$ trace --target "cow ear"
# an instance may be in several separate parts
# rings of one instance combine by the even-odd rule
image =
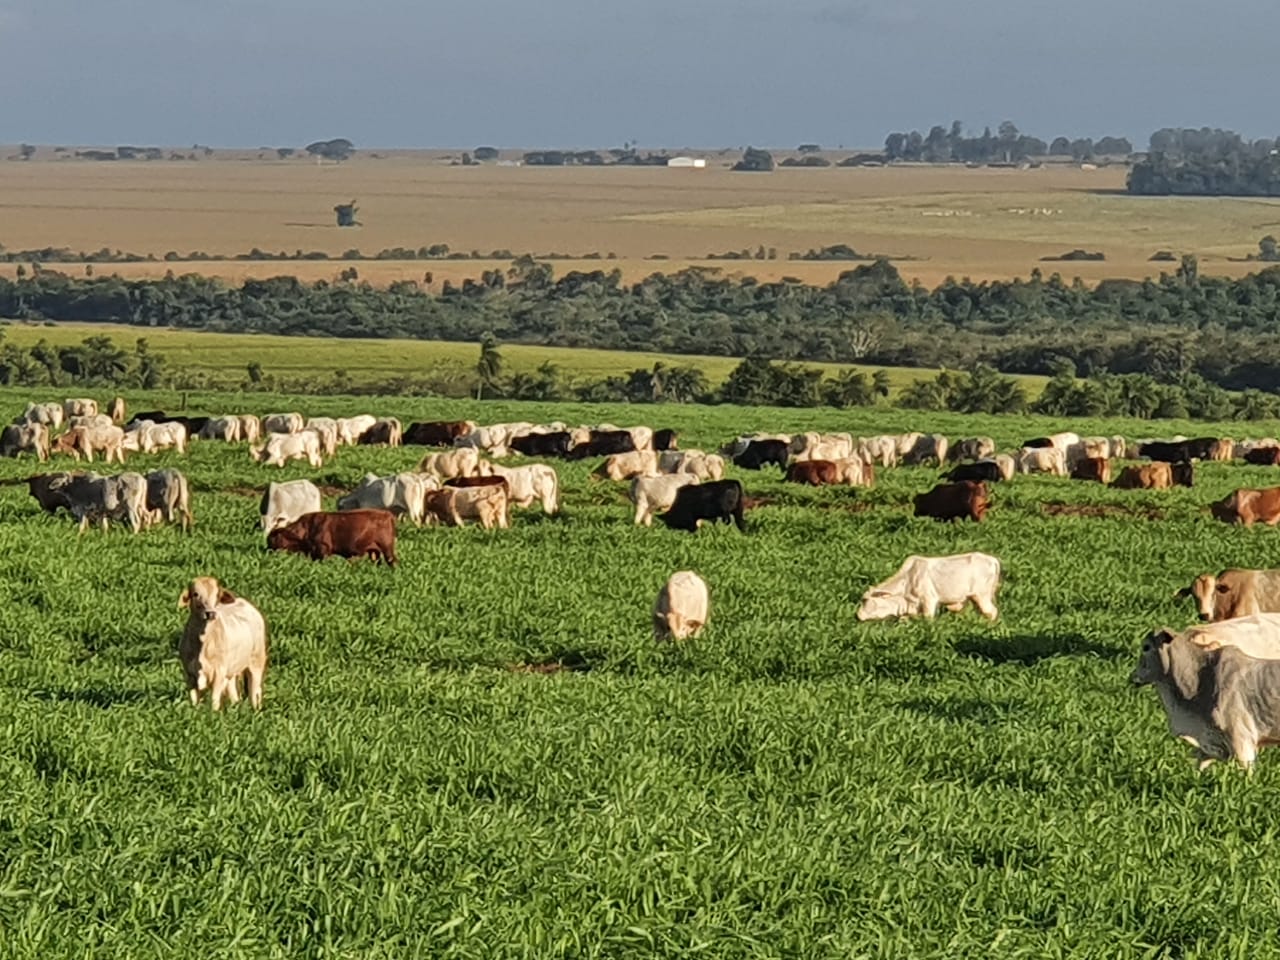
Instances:
[[[180,595],[178,602],[178,608],[180,609],[190,607],[190,592],[189,588],[185,588]]]
[[[218,601],[221,604],[229,604],[235,602],[236,596],[230,591],[222,587],[219,594]]]

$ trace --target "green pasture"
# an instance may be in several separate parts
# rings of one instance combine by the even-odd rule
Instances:
[[[253,465],[245,446],[197,442],[188,456],[133,457],[129,469],[183,468],[193,485],[196,529],[76,534],[71,518],[42,516],[19,481],[37,467],[27,458],[0,467],[0,778],[0,956],[16,957],[654,958],[1275,957],[1280,880],[1269,859],[1280,827],[1280,758],[1264,754],[1252,779],[1225,765],[1197,775],[1190,749],[1170,738],[1155,693],[1127,684],[1144,633],[1195,619],[1173,592],[1202,571],[1280,562],[1280,531],[1218,525],[1203,506],[1238,486],[1277,484],[1275,468],[1204,465],[1192,490],[1123,492],[1061,479],[1022,477],[996,488],[987,523],[946,525],[910,517],[909,498],[935,483],[936,469],[882,470],[873,491],[790,488],[773,472],[730,471],[765,503],[748,514],[748,534],[720,526],[689,534],[632,527],[623,485],[588,481],[591,462],[562,466],[563,516],[522,511],[509,531],[401,527],[399,569],[267,553],[257,523],[257,498],[266,481],[311,476],[332,495],[366,473],[411,469],[424,450],[347,448],[322,469]],[[711,449],[740,430],[841,429],[864,433],[915,427],[996,437],[1003,447],[1059,427],[1136,436],[1192,432],[1189,425],[935,416],[907,412],[500,404],[408,399],[191,394],[189,412],[278,412],[581,421],[678,427],[684,446]],[[264,711],[190,709],[175,655],[179,591],[198,574],[212,574],[262,609],[272,632]],[[857,598],[910,555],[970,551],[1000,556],[1007,574],[996,625],[969,611],[931,621],[857,623]],[[649,606],[666,576],[688,567],[710,583],[712,619],[700,639],[658,647],[650,637]],[[174,408],[176,394],[129,395],[130,406]],[[0,390],[0,415],[17,413],[28,393]]]

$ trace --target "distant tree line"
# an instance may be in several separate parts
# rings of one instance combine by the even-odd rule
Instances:
[[[1078,160],[1086,160],[1101,156],[1127,156],[1133,151],[1130,141],[1123,137],[1103,137],[1096,141],[1089,138],[1070,139],[1059,135],[1050,145],[1038,138],[1022,134],[1012,121],[1003,121],[994,135],[988,126],[980,136],[966,136],[959,121],[953,121],[949,128],[935,124],[926,135],[918,131],[889,133],[885,141],[884,156],[888,160],[933,162],[1014,163],[1033,157],[1066,156]]]
[[[1262,139],[1247,141],[1232,131],[1204,128],[1198,130],[1166,128],[1152,134],[1148,156],[1131,167],[1128,179],[1128,192],[1139,195],[1191,195],[1280,196],[1280,139]]]
[[[524,257],[461,283],[437,282],[429,289],[408,279],[380,289],[360,281],[304,283],[293,277],[250,279],[238,285],[195,274],[132,281],[115,276],[73,277],[48,269],[0,283],[0,316],[24,320],[95,321],[206,330],[318,336],[437,339],[474,342],[490,331],[503,342],[813,361],[833,361],[969,370],[983,363],[1002,373],[1053,374],[1059,361],[1069,361],[1083,377],[1142,373],[1163,384],[1181,383],[1192,374],[1225,389],[1280,392],[1280,267],[1266,267],[1241,278],[1202,277],[1194,257],[1185,255],[1175,269],[1154,280],[1106,280],[1093,287],[1036,271],[1027,279],[976,283],[950,278],[933,289],[905,283],[893,265],[883,260],[853,266],[822,287],[787,278],[774,282],[723,276],[695,268],[625,284],[618,269],[575,270],[556,277],[551,263]]]

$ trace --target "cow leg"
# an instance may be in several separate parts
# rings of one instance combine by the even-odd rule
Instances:
[[[1257,755],[1257,734],[1251,729],[1246,727],[1233,730],[1230,736],[1232,752],[1234,756],[1245,768],[1247,773],[1252,773],[1253,765]]]
[[[970,598],[974,604],[984,617],[991,621],[995,621],[998,616],[998,611],[991,597],[987,596],[974,595]]]
[[[262,705],[263,684],[265,665],[248,668],[248,693],[251,704],[255,710],[260,710]]]
[[[947,610],[954,613],[958,613],[962,612],[965,606],[965,601],[960,601],[962,602],[947,604],[945,605]]]
[[[743,507],[740,502],[734,509],[732,513],[732,519],[739,531],[745,533],[746,531]]]
[[[216,712],[221,709],[222,699],[225,692],[226,680],[220,669],[213,676],[212,681],[209,685],[211,706],[212,710]]]

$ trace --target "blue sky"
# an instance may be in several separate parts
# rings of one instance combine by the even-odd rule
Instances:
[[[1280,134],[1280,119],[1271,107],[1280,6],[1272,0],[1072,0],[899,0],[887,4],[854,0],[544,0],[543,4],[507,0],[0,0],[0,142],[253,146],[300,144],[342,135],[365,147],[608,147],[631,139],[645,146],[877,146],[888,131],[962,120],[971,129],[1009,119],[1040,137],[1127,135],[1139,146],[1160,126],[1222,126],[1252,137]]]

